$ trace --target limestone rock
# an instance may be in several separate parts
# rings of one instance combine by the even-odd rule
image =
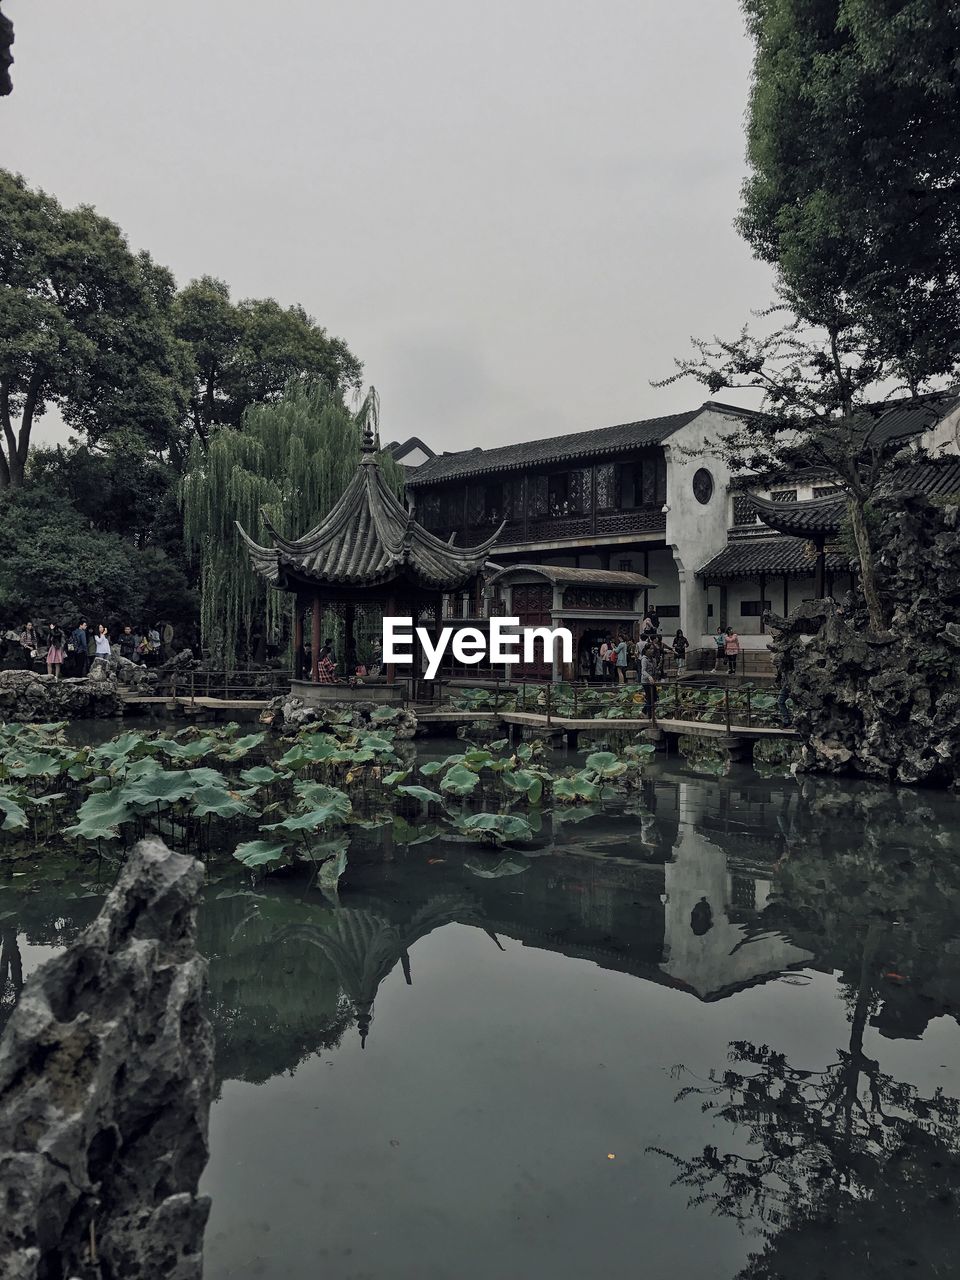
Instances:
[[[0,719],[24,723],[95,717],[105,717],[117,714],[122,706],[117,684],[106,669],[96,664],[88,677],[58,680],[54,677],[25,670],[0,670]]]
[[[850,773],[912,784],[960,786],[960,507],[911,497],[878,504],[883,524],[878,536],[877,584],[890,607],[890,628],[879,635],[869,633],[865,610],[859,600],[809,602],[786,618],[772,618],[774,662],[793,702],[793,721],[804,740],[800,768],[829,773]]]
[[[386,706],[373,700],[369,702],[333,702],[318,706],[307,706],[301,697],[292,693],[273,698],[261,714],[260,721],[279,731],[291,731],[306,725],[336,725],[364,729],[389,729],[397,740],[411,739],[416,735],[418,724],[416,713],[407,708],[386,704],[392,715],[388,718],[380,718],[380,713]],[[374,711],[378,712],[378,719],[373,718]]]
[[[99,915],[71,947],[44,963],[29,979],[0,1041],[0,1280],[43,1280],[47,1277],[121,1277],[125,1280],[200,1280],[202,1236],[210,1204],[196,1190],[207,1156],[207,1126],[212,1083],[212,1036],[203,1006],[207,967],[195,948],[195,909],[204,874],[201,864],[153,840],[141,842],[134,850]]]

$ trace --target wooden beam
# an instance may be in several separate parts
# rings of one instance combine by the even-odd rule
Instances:
[[[312,608],[311,629],[311,642],[312,646],[311,659],[311,679],[313,683],[319,683],[319,654],[321,646],[321,606],[319,592],[313,596]]]
[[[303,650],[303,610],[301,597],[296,593],[293,603],[294,614],[293,619],[293,654],[292,669],[294,679],[299,680],[303,678],[304,655]]]

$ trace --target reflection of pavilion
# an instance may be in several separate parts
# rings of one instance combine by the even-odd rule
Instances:
[[[451,895],[428,899],[405,923],[397,924],[385,916],[368,909],[338,907],[323,924],[304,924],[287,931],[285,936],[305,942],[319,949],[333,967],[342,990],[353,1005],[363,1048],[366,1042],[373,1016],[373,1005],[379,986],[399,962],[408,985],[412,985],[409,952],[414,943],[437,928],[461,920],[468,922],[474,913],[467,899]]]

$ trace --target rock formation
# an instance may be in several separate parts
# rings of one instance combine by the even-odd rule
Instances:
[[[879,512],[883,524],[876,536],[878,585],[890,608],[890,628],[877,636],[868,631],[866,613],[855,598],[839,604],[829,600],[809,602],[786,619],[772,617],[774,662],[792,700],[794,722],[804,741],[800,768],[832,773],[853,773],[890,781],[943,786],[960,784],[960,505],[940,505],[918,497],[885,502]]]
[[[307,706],[301,697],[292,693],[273,698],[261,714],[260,721],[278,731],[291,731],[308,724],[348,726],[362,729],[389,728],[397,740],[412,739],[417,731],[417,716],[412,710],[391,704],[379,704],[374,697],[370,702],[332,702],[317,706]]]
[[[212,1036],[203,1006],[207,968],[195,948],[195,911],[204,871],[196,860],[171,852],[159,841],[143,841],[134,850],[96,920],[67,949],[42,965],[28,981],[0,1042],[0,1280],[200,1280],[203,1232],[210,1204],[196,1191],[207,1157],[207,1123],[212,1084]]]
[[[95,666],[89,677],[57,680],[55,677],[26,670],[0,670],[0,719],[25,723],[112,716],[121,710],[121,699],[116,680],[102,666]]]

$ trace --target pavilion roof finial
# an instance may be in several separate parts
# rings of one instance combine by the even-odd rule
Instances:
[[[362,436],[362,450],[364,454],[372,454],[378,452],[380,447],[379,432],[379,412],[380,406],[379,397],[375,387],[371,385],[357,414],[356,419],[361,428]]]

